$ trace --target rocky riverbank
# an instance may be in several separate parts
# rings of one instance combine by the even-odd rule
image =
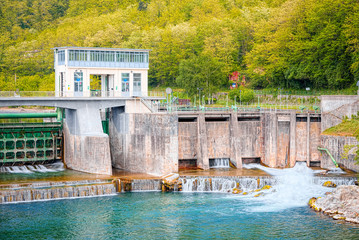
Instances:
[[[344,220],[353,223],[359,224],[359,186],[352,185],[348,186],[339,186],[332,192],[327,194],[323,197],[314,198],[310,199],[309,203],[310,207],[316,211],[325,213],[337,220]]]

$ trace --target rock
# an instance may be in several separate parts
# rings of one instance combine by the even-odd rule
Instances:
[[[258,197],[263,195],[262,191],[261,193],[259,193],[255,195],[254,196],[254,197]]]
[[[243,195],[247,195],[248,193],[247,192],[243,192]]]
[[[333,188],[337,187],[337,185],[331,181],[327,181],[323,183],[323,186],[328,187],[332,187]]]
[[[179,175],[175,173],[172,173],[162,177],[162,191],[165,192],[171,192],[176,190],[178,191],[182,191],[182,183],[179,179]]]
[[[312,209],[317,199],[314,197],[313,197],[309,200],[308,204]]]
[[[345,220],[349,222],[359,224],[359,222],[358,218],[346,218]]]
[[[232,191],[233,194],[238,194],[242,193],[242,190],[238,189],[239,188],[234,188]]]
[[[266,190],[272,188],[270,185],[266,185],[262,187],[261,190]]]
[[[310,207],[319,212],[321,211],[337,220],[344,220],[350,222],[359,224],[359,186],[352,185],[350,186],[340,186],[335,189],[332,193],[325,196],[321,198],[311,198],[308,203]]]
[[[333,215],[333,219],[336,220],[345,220],[346,219],[343,215],[337,214],[338,215]]]

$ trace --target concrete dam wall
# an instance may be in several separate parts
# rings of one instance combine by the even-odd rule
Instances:
[[[317,166],[326,167],[331,166],[331,159],[317,150],[319,145],[332,152],[335,158],[352,169],[358,169],[354,165],[354,146],[358,142],[353,138],[336,138],[332,136],[321,136],[322,131],[341,122],[343,117],[349,117],[359,111],[359,96],[321,96],[321,114],[311,113],[297,113],[296,110],[241,112],[232,111],[224,112],[152,113],[153,109],[137,99],[95,98],[68,99],[64,98],[34,98],[4,99],[0,100],[0,106],[34,105],[53,106],[65,109],[65,118],[63,124],[63,136],[64,162],[68,168],[89,173],[112,175],[112,167],[134,172],[148,173],[155,175],[163,175],[173,172],[177,172],[179,168],[196,168],[209,169],[215,162],[230,163],[240,169],[243,163],[261,162],[271,167],[293,167],[297,161],[304,161],[309,166]],[[106,109],[105,126],[103,117],[104,109]]]
[[[176,115],[168,114],[132,113],[126,113],[122,110],[118,108],[112,110],[112,117],[109,123],[109,131],[112,161],[112,166],[129,171],[134,172],[146,173],[156,175],[162,175],[178,171],[178,124]]]
[[[219,113],[183,113],[179,114],[147,113],[128,113],[120,108],[112,109],[112,117],[110,118],[109,131],[112,166],[129,171],[147,173],[157,175],[163,175],[172,172],[177,172],[179,168],[196,168],[209,169],[211,160],[218,159],[228,159],[236,168],[241,168],[243,163],[261,162],[271,167],[293,167],[297,161],[305,161],[309,165],[321,166],[321,156],[317,148],[320,144],[321,122],[320,114],[308,113],[298,113],[294,111],[278,112],[265,112],[239,113],[235,112]]]
[[[210,159],[223,158],[229,158],[232,164],[239,168],[245,163],[256,162],[260,161],[265,164],[271,167],[290,167],[294,166],[296,161],[305,161],[310,165],[316,165],[320,164],[320,154],[317,149],[320,143],[320,125],[321,119],[319,114],[298,114],[294,112],[278,113],[234,113],[220,114],[201,113],[197,115],[189,114],[184,114],[178,115],[178,155],[180,165],[187,166],[192,166],[187,161],[195,161],[200,168],[208,169]]]

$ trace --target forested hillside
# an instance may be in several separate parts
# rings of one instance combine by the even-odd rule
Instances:
[[[205,87],[204,92],[212,92],[228,83],[228,73],[238,71],[246,75],[249,86],[255,88],[298,88],[309,87],[317,89],[354,87],[359,78],[359,0],[178,0],[1,0],[0,8],[0,91],[15,90],[15,74],[17,79],[16,88],[23,90],[54,90],[53,57],[52,48],[58,46],[137,48],[151,49],[149,79],[151,86],[174,86],[189,87],[186,85]]]

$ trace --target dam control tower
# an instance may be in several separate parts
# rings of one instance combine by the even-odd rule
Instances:
[[[145,49],[99,48],[81,47],[54,47],[55,88],[56,97],[146,97],[148,90],[149,50]]]

